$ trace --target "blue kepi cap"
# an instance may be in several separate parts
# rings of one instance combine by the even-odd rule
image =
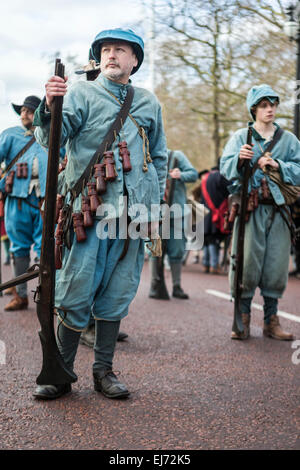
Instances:
[[[144,43],[141,37],[136,34],[133,30],[129,29],[115,28],[116,29],[105,30],[99,33],[95,38],[92,44],[90,49],[93,59],[98,62],[100,61],[101,45],[105,42],[112,41],[114,42],[119,41],[123,41],[128,42],[132,47],[139,63],[132,70],[131,75],[135,73],[138,70],[142,63],[144,58]]]
[[[246,101],[248,111],[254,120],[255,120],[255,115],[252,113],[251,108],[259,103],[262,99],[267,98],[273,105],[277,100],[278,104],[280,102],[280,98],[278,94],[268,85],[267,84],[263,84],[258,86],[253,86],[249,91],[247,97],[247,103]]]

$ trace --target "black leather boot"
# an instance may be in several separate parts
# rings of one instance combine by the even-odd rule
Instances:
[[[120,383],[112,370],[114,353],[116,343],[119,331],[120,321],[114,321],[96,320],[96,339],[94,348],[95,358],[93,366],[93,370],[94,388],[108,398],[124,398],[129,396],[129,392],[124,384]]]
[[[58,398],[71,392],[71,384],[64,384],[60,385],[38,385],[36,389],[33,394],[33,396],[37,399],[49,400]]]
[[[119,331],[119,333],[117,339],[118,342],[121,342],[128,338],[128,334],[124,333],[126,332]]]
[[[177,285],[173,286],[173,297],[183,299],[188,299],[189,297],[183,290],[180,285]]]
[[[105,397],[110,398],[127,398],[130,394],[125,385],[118,381],[116,376],[112,370],[106,369],[93,370],[94,385],[94,389],[102,393]]]

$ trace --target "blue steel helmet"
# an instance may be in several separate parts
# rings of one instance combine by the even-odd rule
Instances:
[[[137,66],[132,69],[131,75],[135,73],[138,70],[142,63],[144,58],[144,43],[141,37],[136,34],[133,30],[129,29],[115,28],[117,29],[105,30],[99,33],[92,44],[90,49],[92,58],[98,62],[100,61],[101,45],[105,42],[111,42],[124,41],[129,43],[132,47],[137,58],[138,62]]]
[[[267,84],[263,84],[258,86],[253,86],[249,91],[247,97],[247,102],[246,100],[248,110],[253,119],[256,120],[255,114],[252,112],[251,108],[256,105],[263,99],[265,98],[269,100],[272,104],[276,102],[277,101],[279,105],[280,99],[279,95]]]

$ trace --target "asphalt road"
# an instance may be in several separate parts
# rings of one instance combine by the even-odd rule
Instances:
[[[280,342],[262,336],[263,313],[259,308],[263,300],[257,292],[251,323],[251,339],[242,342],[230,340],[233,305],[224,295],[228,295],[227,277],[202,273],[200,265],[187,264],[183,270],[183,286],[190,296],[189,300],[160,301],[148,299],[149,281],[148,263],[146,262],[137,296],[132,303],[129,316],[122,321],[122,331],[129,333],[128,341],[117,344],[114,369],[121,372],[121,378],[131,391],[131,398],[121,401],[109,400],[93,390],[91,369],[93,360],[93,351],[80,344],[75,367],[78,378],[70,395],[54,401],[35,401],[32,396],[36,378],[41,368],[41,348],[38,335],[39,326],[31,293],[29,311],[4,312],[3,307],[9,300],[8,296],[0,297],[0,374],[0,437],[0,449],[85,449],[111,450],[242,449],[300,449],[299,425],[300,369],[300,343]],[[300,280],[290,279],[284,298],[279,303],[282,326],[300,339]],[[10,268],[4,267],[4,280],[10,279]],[[166,271],[166,279],[170,288],[170,272]],[[37,281],[30,281],[30,290],[34,289]]]

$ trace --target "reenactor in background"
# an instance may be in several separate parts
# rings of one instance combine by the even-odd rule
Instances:
[[[219,166],[216,166],[202,176],[200,187],[201,195],[200,202],[204,204],[209,210],[209,213],[205,216],[204,223],[204,240],[202,264],[206,273],[218,274],[222,273],[219,265],[220,251],[220,243],[229,235],[230,231],[224,227],[225,215],[228,210],[228,201],[227,201],[229,193],[227,187],[229,183],[219,171]],[[199,192],[195,187],[194,193],[195,195]]]
[[[175,183],[173,196],[170,204],[178,204],[181,209],[180,223],[181,225],[181,233],[179,238],[175,237],[175,221],[176,215],[171,211],[170,235],[170,239],[166,240],[166,253],[168,256],[172,278],[173,289],[172,296],[181,299],[188,299],[188,295],[183,290],[181,286],[181,280],[182,262],[184,257],[186,240],[184,232],[184,206],[187,202],[186,191],[186,187],[185,183],[191,183],[196,181],[198,177],[198,173],[184,153],[178,150],[174,151],[168,149],[168,177],[167,188],[173,178]],[[160,283],[157,260],[150,257],[151,275],[151,284],[149,298],[161,299]],[[177,166],[173,168],[175,159],[177,159]]]
[[[30,263],[30,252],[32,244],[37,258],[40,257],[42,234],[42,220],[40,212],[41,201],[45,194],[47,166],[47,153],[43,147],[35,141],[33,122],[34,113],[41,101],[37,96],[27,96],[22,105],[11,104],[18,115],[20,115],[22,126],[11,127],[3,131],[0,136],[0,162],[5,162],[6,169],[17,156],[15,164],[7,172],[6,176],[1,179],[0,190],[5,200],[5,228],[11,244],[10,248],[13,258],[13,268],[15,277],[25,273]],[[16,285],[16,293],[5,309],[9,311],[28,309],[27,283]]]
[[[251,88],[247,96],[247,104],[248,110],[255,123],[248,124],[252,127],[252,145],[246,144],[248,128],[240,129],[234,134],[225,147],[220,163],[221,173],[232,183],[228,190],[233,194],[239,194],[243,175],[243,165],[246,160],[250,160],[252,171],[250,182],[251,188],[248,207],[249,220],[245,224],[243,277],[242,281],[241,310],[244,331],[240,334],[232,332],[232,339],[248,339],[250,332],[250,320],[251,304],[256,288],[259,287],[264,300],[264,324],[263,331],[264,335],[279,340],[293,340],[293,335],[282,330],[277,314],[278,306],[278,299],[282,296],[287,284],[291,244],[291,228],[289,211],[284,193],[284,185],[288,184],[292,187],[300,184],[300,141],[290,132],[285,130],[281,136],[280,126],[275,122],[276,111],[280,99],[278,94],[268,85],[260,85]],[[230,273],[229,274],[232,293],[234,297],[234,279],[235,257],[237,246],[237,236],[239,217],[236,217],[233,230]],[[269,153],[265,154],[267,148],[274,138],[275,141],[278,131],[280,138]],[[276,176],[278,183],[273,180]]]

